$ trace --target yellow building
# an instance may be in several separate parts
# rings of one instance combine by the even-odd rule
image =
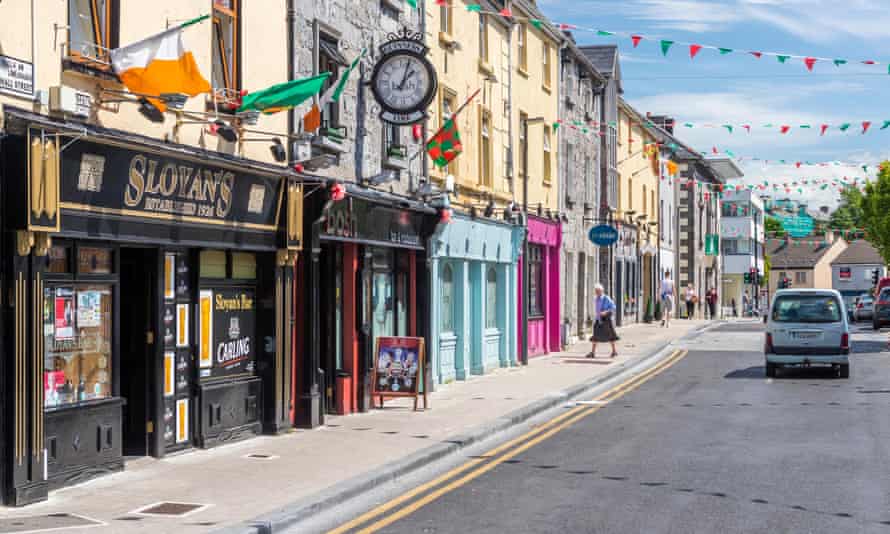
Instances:
[[[218,142],[200,124],[185,124],[176,131],[176,118],[169,113],[163,123],[150,122],[138,112],[138,105],[129,103],[102,103],[122,98],[116,91],[126,91],[110,70],[108,49],[127,45],[204,14],[212,14],[211,18],[184,31],[185,46],[192,52],[202,75],[214,86],[215,100],[211,93],[190,98],[183,109],[187,112],[212,112],[216,103],[224,113],[242,88],[259,90],[288,79],[286,55],[288,32],[282,16],[280,24],[270,24],[267,6],[250,2],[191,0],[162,0],[151,2],[125,2],[105,0],[85,0],[65,2],[56,0],[47,2],[0,2],[0,20],[4,21],[0,44],[1,54],[33,65],[33,91],[29,94],[0,91],[0,104],[10,105],[45,114],[56,113],[50,109],[50,88],[65,87],[90,96],[93,104],[88,107],[88,123],[215,150]],[[274,162],[268,143],[249,143],[225,149],[253,160]],[[255,128],[285,136],[287,132],[287,114],[261,116]],[[281,59],[270,61],[268,56],[253,51],[281,50]]]
[[[551,27],[542,24],[541,29],[522,21],[514,23],[496,13],[503,7],[483,0],[481,13],[469,11],[461,0],[439,6],[433,5],[427,10],[426,37],[431,49],[430,57],[437,70],[439,81],[439,93],[430,113],[430,131],[434,132],[477,90],[481,90],[476,99],[458,115],[457,121],[464,152],[445,169],[430,168],[430,176],[440,186],[449,174],[453,176],[456,188],[453,198],[458,206],[479,205],[491,199],[501,208],[511,202],[522,203],[524,141],[522,131],[523,119],[543,119],[529,124],[528,163],[529,210],[557,211],[557,145],[553,125],[558,118],[558,73],[557,64],[562,37]],[[517,18],[545,19],[532,2],[513,1],[512,9]]]
[[[632,290],[637,296],[639,315],[646,316],[649,302],[654,306],[656,298],[655,293],[658,281],[659,231],[659,189],[660,171],[659,152],[655,137],[647,130],[646,119],[621,98],[619,102],[618,140],[618,206],[617,219],[636,229],[639,281]]]

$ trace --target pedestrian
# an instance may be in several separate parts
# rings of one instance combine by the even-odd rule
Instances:
[[[706,294],[706,301],[708,305],[709,311],[710,319],[713,320],[717,318],[716,307],[717,309],[718,294],[716,288],[712,287]]]
[[[697,298],[695,292],[694,287],[692,283],[688,283],[684,296],[686,305],[687,313],[687,319],[693,319],[695,308],[695,301]]]
[[[750,312],[749,307],[750,303],[750,299],[747,291],[745,291],[742,297],[742,311],[743,317],[749,316]]]
[[[612,321],[614,312],[616,308],[613,300],[608,296],[604,294],[604,287],[598,283],[595,286],[595,301],[594,306],[595,316],[594,333],[591,339],[592,345],[591,352],[586,356],[589,358],[595,358],[596,346],[598,342],[609,342],[612,348],[611,357],[615,358],[618,354],[615,342],[620,338],[617,335]]]
[[[733,317],[738,317],[737,304],[735,298],[731,298],[731,305],[732,313]]]
[[[663,319],[662,317],[661,326],[666,327],[670,326],[671,315],[673,311],[674,303],[675,286],[671,276],[670,270],[665,270],[664,277],[661,283],[660,296],[661,296]]]

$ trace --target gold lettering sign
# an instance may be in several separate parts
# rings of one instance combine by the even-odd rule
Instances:
[[[215,300],[215,311],[243,311],[252,310],[254,307],[254,299],[246,294],[241,294],[236,297],[230,298],[225,298],[223,295],[217,294]]]
[[[150,211],[210,218],[224,218],[229,215],[232,205],[235,176],[232,171],[201,169],[170,163],[162,163],[140,154],[132,157],[129,167],[127,185],[124,191],[124,203],[127,207],[144,209]]]

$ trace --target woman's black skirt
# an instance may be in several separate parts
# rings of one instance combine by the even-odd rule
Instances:
[[[616,333],[615,329],[611,320],[607,319],[605,320],[597,321],[594,326],[594,333],[592,341],[597,342],[608,342],[617,341],[619,338]]]

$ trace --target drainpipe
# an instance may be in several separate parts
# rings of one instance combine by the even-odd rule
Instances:
[[[510,169],[511,183],[512,203],[516,203],[516,177],[514,173],[514,142],[513,131],[512,108],[512,84],[513,64],[512,43],[513,25],[511,22],[508,26],[507,32],[508,46],[507,62],[508,66],[507,71],[507,100],[506,102],[508,122],[508,148],[510,156],[508,163]],[[507,0],[505,7],[509,10],[512,8],[510,0]]]
[[[426,16],[425,0],[421,0],[420,4],[419,25],[419,30],[422,36],[426,36]],[[429,160],[426,155],[425,146],[421,145],[421,150],[423,154],[422,161],[422,176],[425,181],[428,181],[429,173]],[[425,143],[428,138],[429,116],[422,123],[422,127],[421,143]],[[413,193],[416,190],[415,185],[414,177],[409,168],[409,192]]]
[[[287,5],[286,21],[288,45],[287,65],[288,73],[288,80],[295,80],[297,76],[296,67],[296,37],[297,33],[296,28],[297,19],[296,14],[296,4],[297,0],[288,0]],[[293,140],[298,128],[297,117],[293,109],[289,109],[288,114],[288,161],[292,163],[295,159],[295,144]]]

